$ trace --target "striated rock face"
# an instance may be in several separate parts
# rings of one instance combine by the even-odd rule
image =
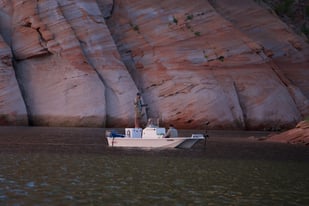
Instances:
[[[211,1],[197,1],[193,4],[189,1],[170,1],[156,4],[150,0],[142,1],[131,0],[127,1],[117,1],[112,17],[108,23],[125,63],[135,78],[138,86],[142,88],[147,102],[151,104],[150,114],[154,116],[158,110],[163,121],[170,121],[175,122],[182,127],[190,127],[201,126],[205,120],[209,120],[215,126],[220,128],[263,128],[289,126],[294,124],[304,116],[308,114],[308,56],[309,48],[307,43],[295,34],[273,14],[261,7],[253,1],[236,1],[231,4],[229,0]]]
[[[253,1],[243,0],[231,1],[225,0],[210,1],[198,0],[193,2],[181,0],[160,1],[148,0],[141,1],[133,0],[73,0],[1,0],[0,5],[0,58],[0,71],[11,71],[0,72],[0,124],[26,124],[49,126],[127,127],[133,126],[134,119],[133,100],[137,91],[141,91],[145,102],[149,107],[145,116],[159,118],[163,126],[171,122],[180,128],[202,128],[207,120],[212,128],[265,129],[292,127],[309,114],[309,46],[302,37],[298,36],[273,13]],[[10,116],[9,121],[1,120],[2,115],[6,119]]]
[[[129,103],[133,104],[130,97],[135,95],[137,89],[124,65],[121,61],[115,45],[110,35],[96,1],[23,1],[16,0],[11,4],[15,11],[11,14],[12,22],[12,47],[15,57],[15,68],[25,99],[28,110],[30,123],[34,125],[61,126],[103,126],[114,125],[116,122],[123,125],[133,118],[133,113]]]
[[[27,113],[24,101],[21,94],[18,84],[15,77],[15,73],[12,64],[12,56],[11,51],[7,44],[4,41],[0,35],[0,125],[28,125],[28,120]]]

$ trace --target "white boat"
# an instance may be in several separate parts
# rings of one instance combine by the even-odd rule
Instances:
[[[108,145],[111,147],[130,147],[151,148],[177,148],[188,149],[200,141],[206,140],[203,134],[192,134],[191,137],[179,137],[165,138],[163,137],[165,133],[165,128],[155,127],[146,127],[145,129],[139,128],[125,128],[125,134],[122,135],[111,132],[108,132],[106,136],[107,137]]]

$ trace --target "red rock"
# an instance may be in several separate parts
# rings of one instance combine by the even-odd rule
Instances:
[[[145,102],[149,105],[148,116],[161,119],[163,125],[173,122],[178,128],[203,128],[206,121],[211,121],[210,128],[255,129],[267,129],[292,128],[305,117],[309,115],[309,58],[309,45],[275,15],[253,1],[238,0],[231,4],[229,0],[213,1],[196,0],[194,3],[182,0],[158,1],[153,0],[85,1],[51,1],[5,0],[0,2],[0,34],[13,53],[15,64],[10,64],[10,57],[2,56],[1,63],[16,70],[15,87],[8,83],[3,83],[0,93],[12,87],[18,90],[17,81],[21,90],[14,94],[15,104],[25,101],[30,122],[34,125],[57,126],[124,127],[134,126],[133,100],[137,91],[141,91]],[[11,113],[6,107],[0,107],[0,115]],[[0,74],[0,78],[7,78],[4,74]]]
[[[14,70],[12,66],[12,55],[9,47],[4,41],[0,35],[0,125],[14,125],[23,126],[28,125],[28,120],[26,107],[17,83]]]
[[[124,59],[125,64],[132,70],[138,70],[147,101],[152,103],[150,108],[156,108],[149,114],[154,115],[159,111],[164,122],[172,122],[182,127],[201,127],[203,122],[207,120],[211,121],[211,126],[219,128],[258,128],[291,127],[309,113],[308,95],[304,94],[303,90],[308,84],[306,78],[308,71],[303,67],[299,71],[304,75],[296,77],[301,84],[296,85],[286,76],[286,72],[291,73],[282,63],[282,59],[293,64],[288,68],[299,67],[292,61],[296,59],[308,68],[308,45],[299,37],[289,30],[286,24],[253,1],[237,1],[231,5],[229,1],[211,1],[216,3],[211,5],[206,1],[197,1],[193,4],[188,1],[170,1],[155,5],[153,1],[130,1],[117,1],[112,16],[108,23],[114,37],[118,43],[120,51],[123,55],[130,51],[134,59]],[[301,50],[295,48],[295,44],[303,45]],[[138,32],[134,29],[134,25],[138,28]],[[200,35],[194,35],[197,30]],[[282,51],[287,51],[289,56]],[[280,66],[284,67],[283,72]]]
[[[287,131],[277,134],[271,136],[267,138],[267,141],[281,142],[283,143],[298,144],[309,145],[309,122],[307,121],[300,121],[302,122],[298,123],[296,127]]]

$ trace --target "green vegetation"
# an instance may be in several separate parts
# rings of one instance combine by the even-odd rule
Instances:
[[[309,29],[304,23],[301,28],[301,32],[304,33],[309,39]]]
[[[194,32],[195,36],[200,36],[202,34],[198,31]]]
[[[191,14],[189,15],[187,15],[187,20],[192,20],[194,16]]]
[[[282,20],[289,24],[293,24],[293,29],[296,33],[300,34],[304,34],[307,38],[307,42],[309,43],[309,5],[307,4],[307,0],[255,0],[258,4],[262,4],[260,5],[266,4],[271,7]]]
[[[284,0],[282,1],[276,5],[274,9],[277,14],[280,15],[286,15],[290,17],[292,16],[293,12],[293,7],[292,7],[294,3],[294,0]]]
[[[305,13],[306,17],[309,17],[309,6],[306,6],[305,9]]]
[[[179,22],[179,21],[174,15],[171,23],[170,21],[168,25],[170,26],[171,24],[175,24],[179,26],[178,28],[181,28],[182,30],[187,29],[191,31],[195,36],[200,36],[201,34],[201,32],[199,31],[194,31],[191,25],[190,26],[190,22],[194,19],[194,15],[192,14],[185,14],[185,18],[179,18],[183,21],[181,22]],[[202,14],[198,14],[197,14],[198,16]],[[202,13],[204,16],[204,12]]]
[[[141,33],[139,31],[139,29],[138,25],[136,25],[132,23],[130,23],[130,25],[134,31],[139,32],[137,33]]]
[[[178,22],[178,21],[176,17],[174,15],[173,17],[173,21],[177,26]]]
[[[186,28],[192,32],[192,34],[193,32],[195,36],[200,36],[201,34],[202,33],[198,31],[194,31],[191,25],[190,24],[191,21],[193,20],[194,16],[193,14],[185,14],[187,15],[185,21]]]
[[[139,27],[136,25],[135,24],[133,28],[135,31],[139,31]]]
[[[216,50],[216,48],[212,48],[213,54],[214,52],[215,57],[209,58],[209,56],[207,55],[205,50],[203,50],[203,55],[205,59],[209,62],[217,60],[218,61],[224,62],[225,58],[225,57],[221,55],[220,57],[215,50]]]
[[[219,56],[218,59],[219,60],[223,62],[224,60],[224,56]]]

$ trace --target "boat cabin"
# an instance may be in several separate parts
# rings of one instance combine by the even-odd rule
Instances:
[[[149,139],[153,139],[162,138],[164,135],[166,131],[166,129],[165,128],[155,127],[147,127],[143,129],[141,128],[126,128],[125,131],[125,137],[132,138],[138,138]]]

